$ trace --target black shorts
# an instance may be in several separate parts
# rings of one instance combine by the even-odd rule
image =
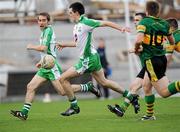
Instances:
[[[143,79],[145,74],[145,67],[143,67],[136,77]]]
[[[167,64],[167,59],[165,55],[163,56],[156,56],[152,58],[145,61],[145,67],[149,77],[152,82],[153,82],[160,80],[163,76],[164,78],[166,70]]]

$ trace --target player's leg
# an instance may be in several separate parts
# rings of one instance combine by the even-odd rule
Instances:
[[[35,94],[36,91],[41,84],[46,81],[46,79],[42,77],[40,77],[40,76],[36,74],[28,84],[27,86],[27,90],[26,94],[25,101],[24,105],[21,111],[19,111],[11,110],[11,114],[12,114],[17,117],[23,120],[26,120],[28,116],[28,113],[31,107]]]
[[[170,96],[179,92],[180,92],[180,81],[175,81],[171,83],[169,83],[169,81],[167,77],[165,75],[164,77],[156,82],[152,82],[153,85],[158,93],[161,97],[166,98]]]
[[[134,108],[134,112],[137,114],[140,110],[140,105],[138,101],[139,94],[138,96],[137,92],[141,87],[142,89],[142,85],[145,73],[145,67],[143,67],[136,77],[134,81],[130,84],[130,93],[134,96],[134,100],[131,102],[135,103],[133,104]]]
[[[137,91],[141,88],[142,88],[143,79],[145,74],[145,67],[143,67],[136,77],[134,81],[130,84],[130,92],[133,94],[137,94]]]
[[[112,89],[112,90],[117,92],[123,95],[123,97],[127,98],[125,104],[127,108],[130,104],[130,103],[133,99],[134,98],[132,94],[131,94],[126,90],[122,88],[119,84],[113,81],[106,79],[103,72],[103,69],[98,70],[100,71],[96,71],[92,73],[92,75],[98,83],[102,85],[103,87]],[[117,108],[118,105],[114,106],[108,105],[108,109],[112,112],[119,116],[123,116],[124,109],[122,107],[122,109],[119,107]]]
[[[139,95],[138,97],[137,92],[142,86],[142,84],[145,72],[145,68],[142,68],[140,72],[138,74],[135,80],[131,83],[130,87],[130,91],[129,91],[133,96],[133,100],[131,101],[134,107],[134,110],[136,114],[140,111],[140,105],[138,101],[138,100]],[[118,107],[120,110],[121,108],[122,114],[121,113],[122,117],[129,106],[130,103],[128,99],[125,98],[124,102],[119,106],[117,104],[114,108]],[[112,112],[113,108],[113,107],[109,105],[109,108]]]
[[[145,99],[144,97],[146,104],[146,114],[140,119],[143,120],[154,120],[156,119],[154,115],[154,107],[155,97],[153,93],[152,92],[152,85],[150,80],[146,72],[144,77],[143,84],[143,88],[145,95]]]
[[[56,80],[51,81],[52,84],[55,89],[59,95],[65,96],[66,94],[59,80],[56,79]]]
[[[112,90],[117,92],[121,94],[123,94],[125,91],[119,84],[113,81],[109,80],[105,78],[103,69],[102,68],[98,71],[94,71],[92,74],[93,78],[95,78],[96,81],[102,86],[106,88],[108,88],[112,89]]]
[[[103,86],[104,96],[107,100],[108,99],[110,95],[110,93],[109,88],[104,88]],[[106,73],[104,75],[106,76],[104,77],[108,79],[108,77]]]
[[[134,81],[130,84],[130,92],[133,94],[137,94],[137,91],[142,88],[142,83],[143,79],[138,77],[136,77]]]
[[[148,60],[147,59],[145,63],[147,71],[149,78],[151,81],[151,83],[154,87],[158,93],[159,94],[163,97],[169,97],[171,95],[176,93],[180,91],[180,81],[172,82],[174,83],[169,84],[169,80],[168,79],[165,75],[167,63],[167,60],[165,56],[162,56],[158,57],[154,57]],[[153,98],[155,97],[151,97],[151,102],[153,102]]]
[[[102,96],[101,95],[100,91],[95,88],[92,82],[92,81],[87,82],[89,83],[83,84],[72,84],[71,86],[74,93],[79,92],[90,92],[97,96],[98,97]],[[59,94],[63,96],[67,95],[66,94],[59,80],[53,80],[55,81],[51,81],[54,87],[58,93]]]
[[[55,61],[55,65],[51,70],[48,75],[49,81],[50,79],[54,87],[59,94],[63,96],[66,95],[66,94],[59,80],[60,76],[61,76],[62,72],[61,68],[57,61]],[[81,91],[85,92],[89,91],[97,96],[99,96],[100,95],[96,89],[95,88],[92,82],[91,81],[85,84],[75,85],[71,85],[72,87],[73,92],[77,92]]]
[[[66,71],[64,72],[60,78],[60,82],[63,87],[64,90],[69,100],[70,104],[70,108],[65,111],[66,112],[61,113],[61,115],[65,116],[69,116],[73,114],[78,114],[80,111],[79,107],[77,103],[77,100],[74,94],[73,90],[69,81],[72,78],[76,77],[80,75],[75,69],[76,68],[72,67],[70,68]]]
[[[146,66],[148,75],[151,80],[152,84],[157,91],[159,95],[165,98],[177,93],[178,92],[180,91],[180,81],[176,81],[169,84],[169,81],[165,74],[166,70],[167,62],[167,58],[164,56],[160,57],[155,57],[151,59],[146,61]]]

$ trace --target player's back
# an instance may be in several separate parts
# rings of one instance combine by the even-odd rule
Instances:
[[[144,34],[144,39],[142,43],[143,48],[143,52],[141,54],[141,58],[142,56],[144,60],[149,59],[155,56],[161,56],[165,54],[165,51],[163,47],[163,41],[167,36],[171,34],[170,31],[170,27],[167,21],[166,21],[162,19],[150,16],[143,19],[140,22],[137,29],[138,29],[138,32],[143,32]]]

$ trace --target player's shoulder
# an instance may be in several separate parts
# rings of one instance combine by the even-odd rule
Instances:
[[[151,20],[151,18],[149,17],[144,17],[139,23],[139,25],[144,25],[148,24]]]
[[[82,17],[80,21],[80,23],[84,24],[88,26],[95,26],[93,25],[100,21],[93,19],[83,16]]]
[[[51,25],[49,25],[45,28],[44,32],[52,33],[53,31],[53,29]]]

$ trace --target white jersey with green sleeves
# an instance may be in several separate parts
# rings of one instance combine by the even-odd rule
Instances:
[[[56,58],[55,44],[56,40],[54,39],[56,39],[55,34],[51,26],[49,25],[41,32],[40,41],[40,45],[44,45],[47,46],[47,51],[43,52],[40,52],[41,56],[41,58],[46,55],[48,54],[54,56],[52,57]],[[48,69],[40,68],[37,73],[37,75],[41,76],[42,77],[52,81],[58,79],[59,79],[60,76],[62,72],[61,68],[56,59],[55,60],[55,65],[52,69]]]
[[[101,25],[100,21],[95,20],[91,19],[89,19],[86,17],[82,15],[79,20],[79,22],[75,25],[73,33],[74,35],[74,40],[76,43],[76,47],[79,49],[80,57],[79,61],[74,66],[76,70],[79,74],[90,73],[95,72],[93,71],[98,71],[102,68],[99,56],[93,44],[94,43],[93,40],[92,33],[93,29],[100,26]]]
[[[79,21],[74,27],[73,33],[74,37],[74,41],[75,41],[77,45],[76,45],[79,50],[80,56],[80,57],[89,56],[90,54],[94,54],[97,53],[97,52],[93,44],[94,42],[93,43],[92,33],[93,29],[100,26],[101,25],[100,21],[95,20],[91,19],[89,19],[83,15],[81,15]]]

